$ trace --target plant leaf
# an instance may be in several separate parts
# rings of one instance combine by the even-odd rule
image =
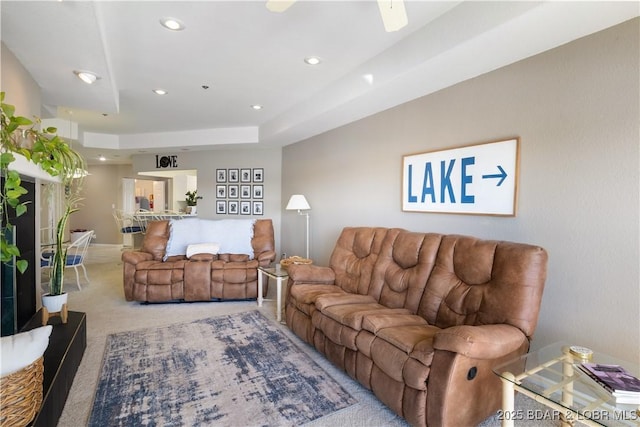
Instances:
[[[24,260],[17,260],[16,263],[16,267],[20,273],[24,273],[28,267],[28,261]]]

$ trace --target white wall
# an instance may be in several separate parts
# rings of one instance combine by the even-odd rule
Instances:
[[[483,238],[511,240],[541,245],[549,251],[549,271],[533,348],[561,340],[583,345],[638,363],[640,348],[639,231],[639,62],[639,18],[613,28],[304,141],[283,148],[282,210],[290,194],[303,193],[311,205],[311,256],[318,264],[326,264],[341,228],[351,225],[399,226],[410,230],[467,234]],[[513,137],[521,136],[519,206],[517,217],[499,217],[401,212],[401,160],[403,155]],[[282,231],[282,251],[301,253],[304,243],[302,218],[284,211]]]

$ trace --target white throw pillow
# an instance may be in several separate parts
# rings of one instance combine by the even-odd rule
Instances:
[[[50,324],[33,330],[0,338],[0,359],[1,363],[0,370],[0,377],[14,373],[30,365],[43,355],[49,343],[49,337],[53,328]]]
[[[193,254],[204,253],[211,254],[215,255],[218,254],[220,248],[220,244],[216,243],[201,243],[197,244],[192,244],[187,246],[186,255],[189,259]]]

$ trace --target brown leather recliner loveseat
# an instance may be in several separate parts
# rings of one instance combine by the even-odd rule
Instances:
[[[517,243],[483,240],[465,236],[410,232],[402,229],[350,227],[343,230],[331,255],[329,267],[309,265],[293,265],[289,267],[289,289],[286,301],[286,324],[300,337],[312,345],[332,362],[373,392],[382,402],[414,426],[474,426],[500,408],[501,382],[491,369],[496,365],[527,352],[537,321],[546,275],[547,253],[540,247]]]
[[[185,255],[166,255],[167,248],[171,235],[171,222],[167,220],[149,222],[143,242],[140,250],[123,252],[122,257],[123,265],[124,293],[127,301],[153,302],[226,300],[235,299],[257,299],[257,266],[267,266],[275,260],[274,233],[272,221],[268,219],[259,219],[254,221],[250,241],[251,253],[196,253],[189,258]],[[199,224],[192,220],[179,220],[192,222],[179,224],[184,225]],[[263,294],[265,297],[268,287],[265,283]]]

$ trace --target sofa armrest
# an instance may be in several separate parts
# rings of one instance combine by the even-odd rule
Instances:
[[[450,327],[437,332],[434,338],[433,345],[434,349],[439,350],[444,350],[460,354],[471,358],[480,359],[493,359],[501,357],[515,351],[522,346],[524,342],[528,340],[525,334],[519,329],[513,326],[505,324],[500,324],[496,325],[483,325],[477,326],[463,325]]]
[[[276,257],[276,254],[274,250],[268,250],[255,254],[255,258],[260,264],[261,265],[267,265],[274,261]]]
[[[149,253],[145,252],[137,251],[127,251],[123,252],[121,258],[123,262],[135,265],[143,261],[149,261],[153,260],[153,255]]]
[[[287,271],[290,278],[294,283],[316,284],[334,284],[335,280],[335,273],[331,268],[327,267],[316,266],[311,264],[293,264],[289,266]]]

